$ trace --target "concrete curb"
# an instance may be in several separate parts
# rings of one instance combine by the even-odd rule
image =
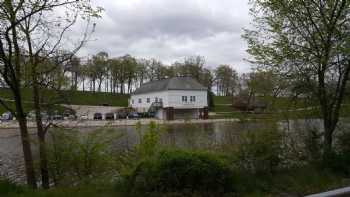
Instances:
[[[125,119],[121,120],[108,121],[104,120],[87,120],[71,121],[67,120],[61,121],[54,121],[52,122],[58,126],[69,128],[73,128],[96,127],[100,127],[109,126],[113,127],[124,126],[136,126],[137,124],[146,125],[150,124],[150,122],[154,122],[157,124],[165,125],[168,124],[184,124],[188,123],[193,124],[205,123],[228,122],[237,122],[240,120],[238,119],[218,119],[196,120],[175,120],[171,121],[152,119],[135,119],[137,120],[131,119]],[[0,129],[15,129],[19,128],[17,121],[10,121],[8,122],[4,122],[0,123]],[[31,121],[27,123],[29,129],[30,128],[36,128],[36,123]]]
[[[347,188],[343,188],[330,191],[322,193],[316,194],[305,196],[306,197],[345,197],[350,196],[350,187],[345,187]]]

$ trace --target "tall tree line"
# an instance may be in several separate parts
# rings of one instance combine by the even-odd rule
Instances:
[[[205,66],[205,59],[201,56],[186,57],[183,61],[177,61],[170,65],[166,65],[157,59],[136,58],[130,55],[125,55],[117,58],[111,57],[105,52],[100,52],[84,60],[74,57],[66,70],[61,72],[66,78],[70,78],[69,82],[66,87],[66,89],[78,90],[96,92],[108,92],[116,94],[130,94],[144,83],[151,81],[160,80],[173,77],[188,76],[192,77],[208,88],[209,91],[215,91],[219,95],[223,95],[227,96],[235,94],[238,86],[238,74],[232,66],[226,65],[220,66],[215,69],[211,69]]]

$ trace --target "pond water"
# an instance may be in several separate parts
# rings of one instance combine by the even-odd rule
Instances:
[[[161,133],[160,141],[164,145],[175,147],[200,148],[211,148],[220,145],[231,144],[235,144],[240,134],[249,131],[255,131],[257,132],[262,129],[271,129],[273,125],[282,130],[292,132],[297,131],[304,131],[308,129],[315,129],[322,130],[322,120],[301,120],[286,122],[286,121],[274,123],[263,121],[235,122],[218,122],[214,123],[188,124],[158,125]],[[22,148],[19,133],[19,131],[15,129],[2,129],[0,132],[0,176],[7,176],[14,180],[19,182],[23,181],[23,165]],[[135,126],[119,126],[117,127],[107,128],[113,132],[120,134],[120,137],[113,141],[113,145],[119,149],[131,149],[140,141],[140,135],[146,131],[148,126],[141,126],[139,129]],[[338,130],[345,130],[350,128],[350,120],[342,120]],[[87,133],[95,130],[98,128],[79,128],[78,130],[83,133]],[[33,142],[33,149],[34,155],[37,155],[37,147],[35,142]],[[36,134],[32,134],[32,139],[36,138]],[[31,132],[36,133],[32,128]]]

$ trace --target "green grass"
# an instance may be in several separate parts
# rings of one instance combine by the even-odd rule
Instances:
[[[216,104],[220,104],[218,105],[223,104],[232,104],[233,99],[232,96],[214,96],[214,103]]]
[[[64,197],[116,197],[120,196],[111,184],[91,184],[82,186],[70,187],[53,188],[48,190],[44,190],[38,189],[39,190],[34,190],[21,186],[16,186],[13,184],[5,183],[0,183],[0,196],[5,197]]]
[[[239,184],[246,188],[247,186],[247,190],[242,191],[240,196],[247,197],[257,197],[292,196],[301,196],[325,192],[330,190],[337,189],[348,186],[349,182],[344,176],[338,175],[331,172],[323,169],[319,169],[311,166],[303,166],[305,167],[294,169],[290,169],[287,171],[277,173],[272,175],[268,175],[260,177],[251,177],[246,180],[241,180],[243,181]]]
[[[319,107],[315,107],[314,109],[308,109],[300,110],[307,107],[315,106],[319,106],[316,100],[312,101],[301,99],[295,100],[291,100],[288,98],[278,98],[273,101],[273,106],[269,106],[265,113],[255,114],[254,113],[242,112],[236,110],[228,104],[232,104],[232,97],[228,96],[214,96],[215,107],[212,111],[216,113],[216,115],[210,117],[214,119],[223,118],[253,119],[283,119],[290,118],[288,119],[307,118],[321,118],[321,115]],[[350,117],[350,99],[346,97],[340,111],[341,117]]]
[[[125,107],[128,105],[128,101],[129,95],[110,94],[112,93],[95,92],[69,91],[67,90],[58,92],[50,90],[41,90],[42,94],[43,102],[46,103],[64,104],[85,105],[98,105],[107,104],[113,106],[120,106]],[[29,89],[23,89],[22,94],[25,111],[30,111],[32,108],[32,91]],[[13,97],[11,91],[7,89],[1,88],[0,91],[0,98],[6,99],[13,100]],[[9,106],[14,109],[14,103],[10,101],[5,101]],[[7,110],[0,106],[0,114]]]

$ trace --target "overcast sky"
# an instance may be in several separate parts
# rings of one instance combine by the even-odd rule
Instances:
[[[250,22],[248,0],[95,0],[95,4],[103,7],[105,10],[101,19],[97,21],[96,31],[93,35],[94,40],[81,50],[80,55],[90,55],[102,51],[108,52],[110,56],[115,57],[121,56],[127,54],[140,58],[156,58],[167,64],[182,60],[187,56],[200,55],[205,57],[206,61],[206,65],[213,68],[221,64],[227,64],[231,65],[240,72],[247,72],[250,68],[249,64],[242,59],[247,58],[245,41],[241,38],[242,28],[248,27]]]

